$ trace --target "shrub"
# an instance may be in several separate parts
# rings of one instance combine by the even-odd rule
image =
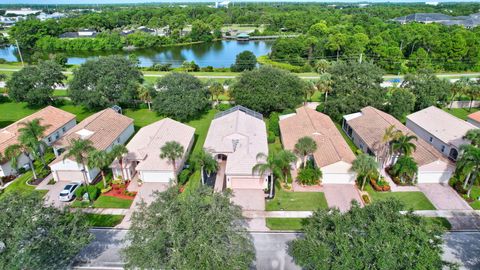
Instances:
[[[179,184],[183,184],[187,182],[189,178],[192,173],[190,169],[186,169],[182,170],[178,176],[178,180]]]
[[[268,143],[274,143],[276,139],[276,138],[275,134],[271,131],[268,131],[268,135],[267,139]]]
[[[170,71],[172,70],[171,65],[172,64],[154,64],[154,65],[146,69],[149,71]]]
[[[308,185],[316,185],[320,183],[320,178],[322,177],[322,173],[320,169],[315,167],[306,166],[305,168],[300,169],[298,174],[297,179],[301,184]]]
[[[89,185],[88,187],[87,185],[87,191],[89,195],[90,200],[96,200],[100,194],[100,189],[93,185]]]
[[[52,178],[52,180],[51,178],[47,184],[50,185],[54,185],[56,183],[55,179]]]
[[[221,103],[217,105],[217,110],[222,111],[228,110],[228,109],[232,108],[232,105],[231,104],[227,104]]]
[[[207,67],[202,67],[200,70],[200,71],[205,72],[213,72],[214,70],[213,66],[205,66]]]
[[[86,191],[86,189],[84,185],[80,185],[75,191],[75,193],[76,199],[81,201],[83,199],[83,195]]]
[[[370,183],[374,189],[374,190],[379,191],[390,191],[391,188],[390,187],[388,183],[382,177],[377,181],[376,179],[372,178],[370,179]]]
[[[275,136],[279,136],[280,134],[279,119],[279,115],[277,112],[273,112],[270,114],[270,118],[269,116],[267,124],[268,126],[268,130],[274,133]]]
[[[112,184],[115,185],[119,185],[123,183],[123,180],[121,179],[114,179],[113,181],[112,179]]]
[[[370,199],[368,195],[364,194],[363,196],[362,194],[362,198],[365,204],[370,204]]]
[[[112,191],[112,186],[107,186],[106,188],[102,189],[101,190],[102,195],[103,194],[109,192],[111,189]]]

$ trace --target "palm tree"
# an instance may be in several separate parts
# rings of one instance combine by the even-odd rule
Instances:
[[[165,143],[161,148],[160,158],[164,159],[165,158],[169,159],[172,164],[174,177],[175,184],[177,184],[176,165],[176,161],[183,156],[184,151],[184,147],[179,143],[175,141],[170,141]]]
[[[219,102],[219,96],[225,92],[224,86],[220,83],[218,81],[214,81],[210,83],[209,84],[208,89],[213,98],[214,97],[216,97],[216,103],[218,106]]]
[[[305,104],[310,100],[311,102],[313,96],[317,90],[317,89],[314,83],[310,81],[307,81],[305,87]]]
[[[256,173],[259,173],[263,178],[266,174],[270,174],[270,191],[269,198],[273,198],[273,187],[275,180],[275,176],[277,176],[282,175],[282,171],[278,165],[278,161],[276,159],[275,155],[272,153],[267,156],[266,154],[262,153],[258,153],[256,157],[257,161],[257,163],[252,169],[252,175]]]
[[[147,85],[139,84],[137,91],[138,96],[143,102],[147,104],[149,110],[151,110],[152,95],[151,97],[152,86],[151,85]]]
[[[125,181],[126,179],[125,177],[123,165],[124,161],[124,155],[128,153],[128,149],[123,145],[122,144],[118,144],[114,146],[111,151],[110,154],[113,158],[113,159],[117,159],[119,163],[121,171],[122,181]]]
[[[470,140],[472,145],[477,146],[477,147],[480,146],[480,129],[472,129],[468,131],[464,137],[466,139]]]
[[[277,164],[277,166],[282,172],[284,182],[287,183],[288,177],[292,164],[296,162],[297,160],[297,156],[292,152],[288,150],[282,150],[277,153],[275,157],[275,161]]]
[[[400,134],[399,137],[392,142],[392,150],[393,152],[398,154],[398,156],[403,156],[401,155],[410,156],[416,149],[416,144],[411,141],[414,140],[418,140],[416,136],[412,135],[408,135]]]
[[[204,172],[206,172],[209,177],[211,173],[217,172],[218,168],[218,164],[217,162],[211,154],[211,153],[204,149],[201,150],[201,151],[195,154],[192,158],[193,163],[197,170],[200,169],[201,173],[201,180],[202,184],[205,184],[204,176]]]
[[[12,167],[16,169],[18,168],[18,159],[22,154],[27,157],[29,165],[33,175],[33,179],[36,180],[37,178],[36,172],[33,163],[32,155],[33,156],[35,157],[36,153],[35,148],[36,150],[35,145],[31,140],[27,142],[24,138],[24,140],[20,141],[20,143],[11,145],[6,148],[5,150],[5,154],[6,158],[10,160],[11,164]]]
[[[77,139],[73,139],[70,141],[70,145],[67,149],[64,158],[64,160],[71,157],[75,160],[77,164],[82,164],[82,172],[84,180],[84,184],[85,188],[88,186],[88,182],[86,173],[86,165],[88,161],[88,158],[90,154],[95,148],[90,140]],[[88,199],[91,203],[91,199],[87,192]]]
[[[329,69],[330,64],[331,63],[324,59],[319,59],[321,60],[316,61],[314,65],[314,67],[315,71],[321,75],[327,72],[328,67]]]
[[[21,128],[18,129],[19,133],[20,133],[19,137],[19,141],[23,144],[29,144],[34,152],[34,156],[39,156],[41,160],[44,167],[47,165],[44,158],[45,150],[47,146],[43,139],[45,136],[45,131],[50,125],[40,125],[41,118],[36,118],[31,121],[25,122],[20,123]]]
[[[328,95],[332,90],[333,81],[331,77],[331,74],[327,73],[323,73],[316,82],[315,85],[318,91],[324,93],[324,111],[325,111]]]
[[[401,182],[404,183],[406,178],[411,179],[409,180],[414,181],[418,172],[418,168],[417,164],[413,158],[409,156],[401,156],[392,168],[392,170],[393,174],[399,176]]]
[[[305,165],[307,156],[312,154],[316,151],[317,147],[317,146],[316,142],[310,137],[307,136],[300,138],[297,142],[294,147],[294,152],[302,157],[302,166],[304,167]]]
[[[471,83],[468,85],[470,86],[465,89],[465,93],[470,99],[469,111],[471,111],[473,103],[474,100],[480,96],[480,85]]]
[[[469,185],[468,191],[467,192],[467,196],[470,197],[471,191],[474,183],[478,176],[478,172],[480,171],[480,148],[476,147],[472,145],[462,145],[460,148],[463,152],[461,156],[457,161],[457,171],[461,173],[466,176],[464,182],[464,189]]]
[[[458,94],[464,94],[470,91],[468,89],[470,86],[470,79],[467,77],[461,77],[461,78],[451,85],[450,91],[451,93],[451,100],[450,104],[449,109],[452,109],[453,102],[455,98]]]
[[[401,131],[397,130],[395,126],[393,125],[392,125],[387,128],[386,128],[382,137],[383,151],[384,159],[382,162],[382,167],[386,166],[385,165],[391,157],[393,153],[392,146],[392,142],[396,140],[402,135]]]
[[[104,169],[105,168],[111,164],[112,160],[111,158],[105,151],[101,150],[93,150],[89,155],[88,162],[88,166],[92,168],[99,168],[102,178],[104,188],[106,188],[107,184]]]
[[[361,190],[365,190],[364,189],[367,179],[368,176],[378,171],[378,164],[373,157],[367,154],[363,153],[359,155],[358,155],[352,164],[352,170],[356,172],[357,174],[358,175],[363,177],[363,179],[361,185]]]

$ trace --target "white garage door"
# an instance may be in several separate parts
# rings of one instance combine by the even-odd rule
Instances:
[[[173,173],[171,172],[164,172],[146,171],[142,171],[140,176],[143,181],[146,182],[156,182],[169,183],[173,177]]]
[[[60,181],[64,181],[71,182],[73,181],[78,182],[84,182],[84,177],[82,172],[80,171],[57,171],[58,179],[56,180]]]
[[[418,175],[418,183],[448,183],[449,177],[448,175],[442,172],[443,173],[435,172],[420,172]]]
[[[355,176],[354,174],[346,173],[340,174],[342,173],[336,173],[338,174],[332,173],[325,173],[323,174],[322,183],[325,184],[354,184],[355,182]]]

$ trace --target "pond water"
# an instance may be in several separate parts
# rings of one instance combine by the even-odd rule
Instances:
[[[113,54],[126,55],[134,53],[138,56],[140,62],[140,66],[150,66],[157,63],[165,64],[170,63],[174,67],[180,66],[185,61],[195,61],[201,67],[209,66],[218,67],[228,67],[235,62],[235,58],[238,53],[247,50],[252,52],[257,56],[269,54],[273,41],[246,41],[224,40],[207,43],[196,44],[181,46],[163,47],[152,49],[141,49],[130,51],[103,51],[99,52],[95,51],[91,52],[66,52],[68,59],[68,64],[81,64],[87,60],[100,56],[111,55]],[[20,61],[17,50],[14,46],[0,48],[0,57],[9,61]]]

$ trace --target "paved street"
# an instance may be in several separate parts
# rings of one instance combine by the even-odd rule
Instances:
[[[123,240],[127,231],[126,230],[106,229],[94,229],[92,232],[96,238],[84,251],[80,253],[75,263],[75,269],[122,269],[122,262],[120,251],[124,244]],[[287,243],[292,240],[302,235],[297,233],[252,233],[252,235],[256,251],[256,259],[253,269],[265,269],[280,270],[301,269],[293,263],[292,259],[287,253]],[[448,232],[445,237],[446,242],[444,259],[452,262],[460,263],[460,269],[465,269],[469,270],[480,269],[480,235],[480,231],[475,232]]]

